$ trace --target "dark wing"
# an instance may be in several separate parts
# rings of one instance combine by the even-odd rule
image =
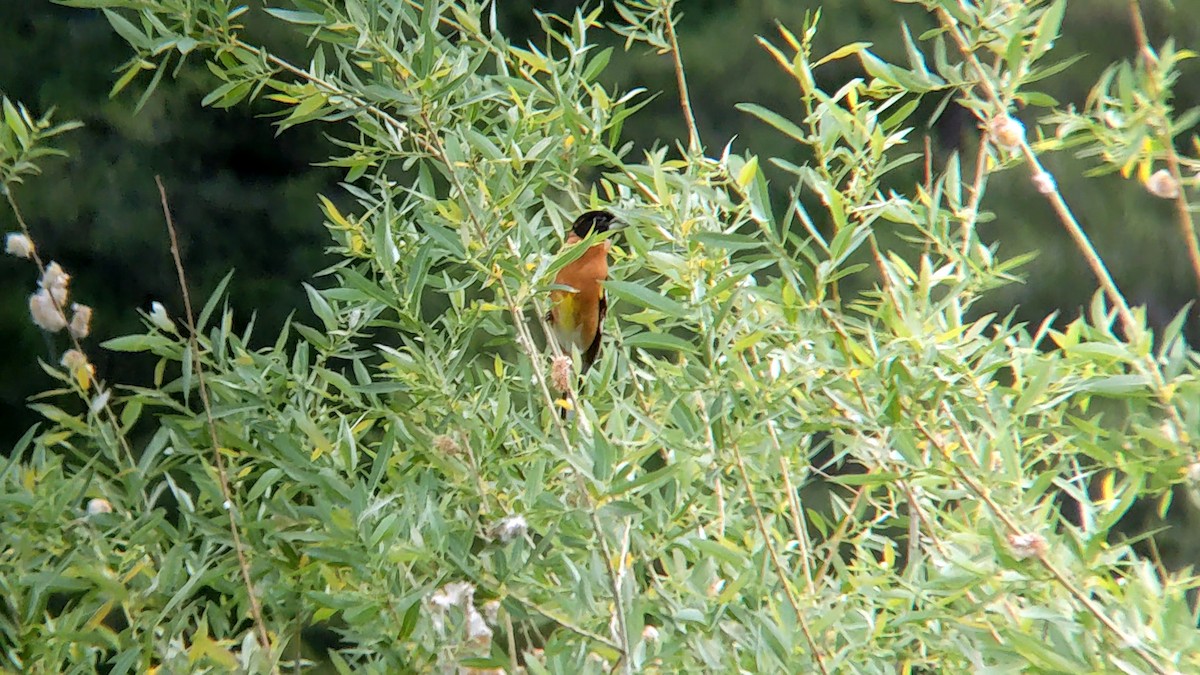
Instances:
[[[607,310],[607,303],[605,294],[601,290],[598,306],[598,316],[596,333],[592,342],[583,354],[582,365],[582,372],[586,373],[598,356],[599,354],[603,331],[602,326]]]

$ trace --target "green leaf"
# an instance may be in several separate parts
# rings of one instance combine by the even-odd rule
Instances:
[[[743,234],[730,234],[715,232],[700,232],[693,235],[693,240],[705,244],[719,247],[733,251],[738,251],[765,248],[762,240],[754,236]]]
[[[324,15],[312,12],[268,7],[264,9],[268,14],[283,21],[298,25],[324,25],[329,22]]]
[[[812,67],[815,68],[823,64],[857,54],[871,47],[873,43],[867,42],[854,42],[839,48],[815,62]]]
[[[157,353],[169,348],[178,347],[177,343],[161,335],[146,334],[144,335],[131,335],[114,338],[101,343],[101,347],[111,351],[124,352],[153,352]]]
[[[619,298],[633,304],[660,312],[670,317],[679,318],[687,316],[689,312],[686,306],[667,297],[656,293],[639,284],[611,280],[604,283],[605,290]]]
[[[644,331],[636,334],[624,336],[622,341],[624,345],[631,348],[652,349],[693,353],[697,351],[697,347],[692,343],[670,334],[660,332]]]
[[[742,103],[735,106],[739,111],[751,114],[792,138],[803,142],[807,135],[799,126],[777,113],[756,104],[748,103]]]
[[[560,251],[546,268],[539,276],[548,282],[556,277],[557,273],[568,265],[582,257],[587,250],[596,243],[595,238],[590,236],[586,239],[576,243]]]
[[[127,19],[120,14],[112,10],[105,8],[103,12],[105,16],[116,32],[132,46],[137,49],[142,50],[148,50],[151,45],[151,38]]]
[[[1149,387],[1150,381],[1149,376],[1140,374],[1132,375],[1117,375],[1090,379],[1080,387],[1085,391],[1113,396],[1121,396],[1139,393],[1149,395],[1150,391]]]
[[[1048,51],[1053,41],[1059,37],[1061,25],[1065,14],[1066,6],[1066,0],[1055,0],[1049,7],[1044,10],[1038,21],[1033,40],[1029,47],[1027,52],[1032,59],[1036,60]]]
[[[202,332],[206,329],[208,321],[220,301],[224,296],[225,290],[235,271],[231,269],[222,279],[213,290],[201,311],[197,319],[196,326],[197,331]]]
[[[584,70],[581,77],[585,81],[594,81],[599,74],[603,71],[609,62],[613,51],[611,46],[600,51],[593,57]]]
[[[302,284],[309,299],[310,305],[313,310],[315,315],[323,322],[327,330],[334,330],[338,325],[336,314],[328,302],[318,290],[306,283]]]

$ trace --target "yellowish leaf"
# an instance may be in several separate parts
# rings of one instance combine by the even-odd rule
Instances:
[[[739,172],[736,180],[739,187],[744,190],[756,177],[758,170],[758,161],[757,156],[752,156],[744,165]]]

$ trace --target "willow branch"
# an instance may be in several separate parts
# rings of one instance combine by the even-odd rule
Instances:
[[[156,176],[155,181],[159,191],[161,203],[170,240],[170,250],[174,263],[183,300],[188,329],[188,342],[193,354],[193,367],[209,433],[220,491],[225,502],[232,541],[243,583],[246,589],[256,636],[270,663],[273,671],[277,671],[271,653],[271,643],[258,598],[255,591],[250,569],[243,545],[235,511],[241,513],[232,492],[220,446],[199,348],[196,324],[178,242],[177,233],[169,207],[167,195],[161,177]]]

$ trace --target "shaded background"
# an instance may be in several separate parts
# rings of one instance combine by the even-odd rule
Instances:
[[[177,290],[153,176],[161,174],[169,190],[194,294],[204,299],[230,267],[238,270],[230,287],[232,302],[244,318],[256,312],[260,341],[271,340],[288,313],[309,316],[301,283],[329,263],[316,193],[338,196],[340,171],[312,166],[332,152],[318,125],[295,127],[277,138],[265,106],[243,105],[229,111],[202,108],[200,102],[216,81],[194,56],[174,80],[166,79],[135,116],[140,83],[113,100],[107,94],[129,51],[99,12],[58,7],[47,0],[0,1],[0,92],[29,106],[36,115],[56,106],[58,120],[80,119],[86,126],[56,140],[71,157],[44,162],[45,173],[15,191],[44,256],[61,262],[73,276],[73,299],[95,307],[94,341],[137,330],[138,310],[156,298],[178,313]],[[736,103],[754,101],[790,116],[800,115],[794,85],[755,42],[755,35],[776,38],[776,20],[798,31],[806,10],[819,4],[792,0],[687,0],[679,33],[703,142],[713,155],[735,137],[735,148],[805,159],[776,132],[733,108]],[[1084,163],[1059,155],[1047,163],[1130,301],[1146,305],[1152,323],[1161,326],[1197,295],[1168,202],[1150,197],[1135,183],[1111,177],[1083,180]],[[1000,217],[980,229],[1007,257],[1035,249],[1041,255],[1022,270],[1027,282],[994,292],[976,312],[1015,310],[1019,318],[1036,323],[1056,309],[1067,322],[1088,302],[1097,285],[1053,216],[1021,172],[994,176],[984,205],[1004,204]],[[28,319],[27,299],[37,277],[28,263],[5,255],[0,261],[0,448],[6,449],[37,419],[27,408],[28,397],[52,385],[34,358],[51,359],[49,344]],[[1041,85],[1062,104],[1081,105],[1104,66],[1135,54],[1125,0],[1071,1],[1056,55],[1087,54],[1083,60]],[[868,40],[881,58],[905,62],[899,22],[908,21],[916,36],[933,24],[920,8],[884,0],[827,0],[817,50],[826,52],[851,41]],[[664,92],[625,126],[626,136],[643,148],[685,137],[669,58],[618,49],[604,78],[613,86]],[[1144,3],[1148,27],[1156,44],[1170,32],[1181,46],[1200,48],[1200,2]],[[969,153],[978,139],[974,121],[953,104],[942,117],[929,123],[915,116],[915,144],[927,133],[940,160],[958,148]],[[133,355],[93,351],[102,378],[115,383],[147,383],[153,365]],[[246,38],[287,54],[303,48],[301,35],[250,11]],[[542,40],[529,4],[499,2],[504,24],[514,43]],[[1200,104],[1200,68],[1190,61],[1177,88],[1179,110]],[[824,65],[818,72],[827,91],[860,74],[855,60]],[[921,178],[915,165],[895,178],[895,187],[908,192]],[[549,11],[570,12],[577,2],[545,0],[532,4]],[[0,208],[0,228],[16,229],[11,212]],[[1188,326],[1194,344],[1200,325],[1194,312]],[[1027,125],[1036,121],[1028,111],[1021,111]]]

